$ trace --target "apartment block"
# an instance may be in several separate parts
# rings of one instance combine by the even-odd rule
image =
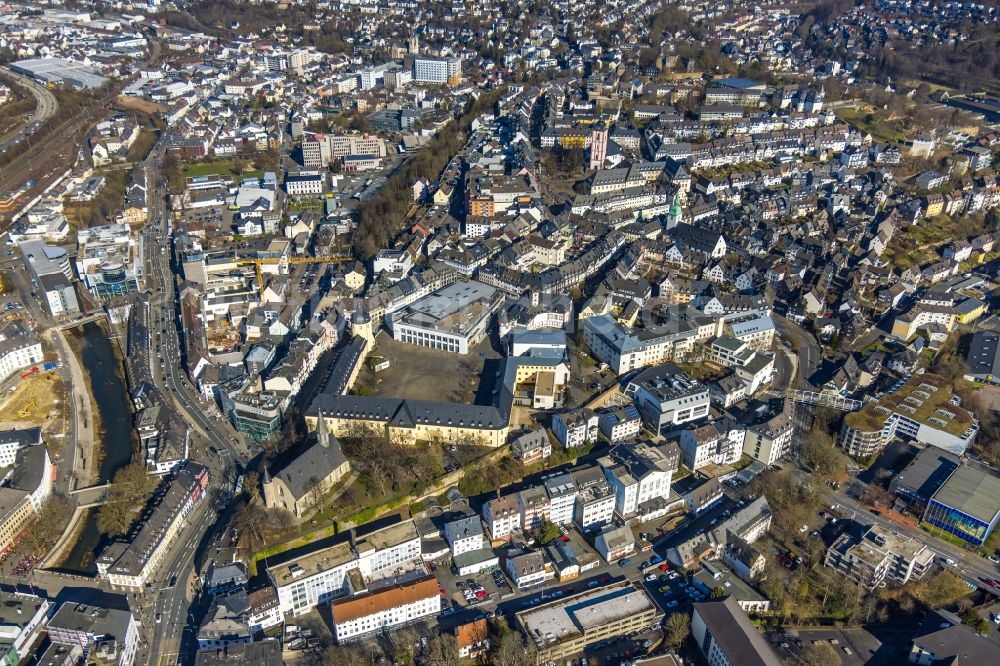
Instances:
[[[864,526],[854,522],[848,530],[839,536],[827,550],[824,562],[826,566],[839,570],[869,590],[880,587],[887,578],[901,585],[922,578],[933,563],[934,553],[924,545],[912,539],[877,525]]]

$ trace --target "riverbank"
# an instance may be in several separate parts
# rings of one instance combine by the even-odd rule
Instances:
[[[98,484],[100,477],[100,468],[103,461],[103,448],[95,444],[103,438],[103,428],[99,410],[95,398],[91,374],[83,362],[83,352],[81,340],[83,333],[82,327],[68,329],[69,335],[57,330],[57,335],[69,351],[68,363],[72,379],[74,407],[77,411],[77,451],[73,473],[76,481],[71,487],[84,487]]]

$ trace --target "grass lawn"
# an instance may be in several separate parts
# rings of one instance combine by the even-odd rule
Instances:
[[[263,176],[263,170],[257,169],[240,172],[236,162],[232,161],[217,161],[213,162],[201,162],[187,165],[184,171],[185,177],[195,177],[211,175],[229,176],[252,177],[259,178]]]
[[[891,142],[901,142],[905,140],[906,136],[895,124],[878,119],[875,113],[862,112],[853,107],[835,109],[835,115],[842,121],[850,124],[865,132],[872,134],[873,138]]]
[[[920,524],[921,528],[933,536],[956,546],[963,548],[968,545],[968,543],[956,535],[951,534],[936,526],[930,523],[922,521]]]

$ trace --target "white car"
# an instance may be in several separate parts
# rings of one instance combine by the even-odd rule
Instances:
[[[653,574],[649,574],[645,576],[645,580],[648,582],[652,582],[657,580],[657,577]]]
[[[808,525],[805,525],[805,524],[801,526],[799,530],[800,533],[804,533],[808,531],[809,529]]]

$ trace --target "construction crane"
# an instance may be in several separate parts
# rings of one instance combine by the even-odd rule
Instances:
[[[329,257],[299,257],[277,258],[247,258],[238,260],[238,264],[245,265],[254,264],[259,295],[262,301],[264,296],[264,280],[262,266],[269,265],[280,265],[285,262],[292,264],[308,264],[341,263],[352,261],[354,257],[346,256],[333,256]]]

